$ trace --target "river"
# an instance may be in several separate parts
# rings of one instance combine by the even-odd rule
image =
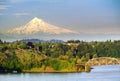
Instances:
[[[10,73],[2,74],[1,72],[0,77],[0,81],[120,81],[120,65],[109,65],[105,66],[96,66],[92,67],[95,68],[90,71],[92,72],[86,73],[87,72],[77,73],[24,73],[14,74]]]

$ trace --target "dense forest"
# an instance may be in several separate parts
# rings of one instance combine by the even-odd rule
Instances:
[[[120,58],[120,40],[116,41],[112,41],[98,42],[96,41],[92,42],[88,42],[76,40],[69,40],[66,42],[58,43],[60,42],[41,42],[37,43],[29,42],[22,42],[18,41],[14,42],[4,42],[0,40],[0,71],[7,71],[5,72],[16,70],[20,72],[22,71],[27,72],[27,71],[44,72],[52,72],[56,71],[71,72],[76,70],[76,64],[84,64],[90,59],[100,57],[111,57]],[[81,68],[81,71],[85,69],[83,68]]]

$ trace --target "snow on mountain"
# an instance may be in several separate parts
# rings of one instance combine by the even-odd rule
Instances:
[[[18,27],[8,31],[8,33],[17,34],[29,34],[40,33],[55,34],[70,34],[68,33],[78,34],[78,32],[63,28],[52,25],[45,22],[41,19],[39,19],[36,17],[33,19],[25,25],[24,25],[20,27]]]

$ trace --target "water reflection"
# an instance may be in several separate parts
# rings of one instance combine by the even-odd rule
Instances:
[[[7,73],[9,74],[0,74],[0,81],[120,81],[120,65],[112,65],[108,66],[100,66],[92,67],[95,69],[91,69],[93,70],[89,73],[84,73],[86,72],[80,73],[27,73],[13,74]]]

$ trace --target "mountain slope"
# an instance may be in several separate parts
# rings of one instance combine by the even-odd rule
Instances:
[[[40,33],[55,34],[62,34],[65,33],[63,34],[73,33],[74,34],[78,34],[78,32],[63,28],[58,27],[47,23],[42,20],[37,18],[36,16],[34,19],[33,19],[25,25],[24,25],[20,27],[18,27],[8,31],[8,33],[17,34],[29,34]]]

